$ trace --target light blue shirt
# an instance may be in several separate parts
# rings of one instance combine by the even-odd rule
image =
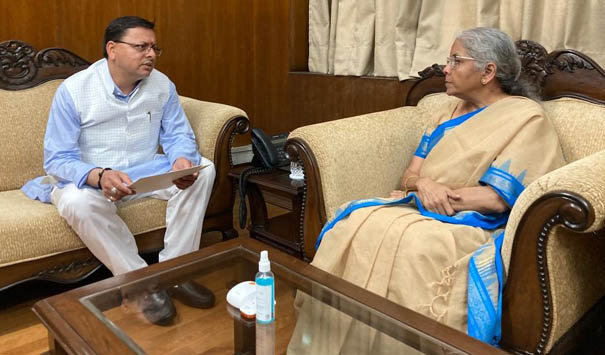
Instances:
[[[78,143],[81,127],[81,118],[77,112],[73,99],[63,82],[57,89],[50,111],[44,142],[44,169],[46,173],[58,180],[57,186],[61,188],[70,183],[74,184],[79,188],[93,188],[85,184],[91,170],[98,167],[82,160]],[[163,109],[159,141],[165,154],[157,154],[152,161],[134,166],[130,166],[121,170],[129,175],[133,181],[141,177],[162,173],[170,171],[173,164],[180,157],[187,159],[197,166],[201,161],[201,157],[198,151],[193,132],[179,100],[174,84],[170,83],[169,98]],[[22,191],[30,198],[49,203],[53,185],[43,181],[44,177],[39,177],[29,181],[22,187]],[[127,103],[140,87],[140,81],[130,94],[124,95],[114,83],[108,69],[102,73],[113,83],[113,94],[116,99]]]

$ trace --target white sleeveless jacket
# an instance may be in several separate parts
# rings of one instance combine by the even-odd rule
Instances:
[[[77,73],[66,79],[64,83],[74,103],[77,112],[81,119],[81,130],[79,140],[82,161],[101,167],[110,167],[121,170],[152,160],[158,150],[161,122],[164,107],[169,98],[171,81],[162,73],[154,69],[148,77],[142,80],[128,102],[119,101],[113,94],[115,86],[110,74],[106,59],[101,59],[85,70]]]

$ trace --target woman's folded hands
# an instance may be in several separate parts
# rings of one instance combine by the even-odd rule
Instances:
[[[457,212],[452,205],[452,202],[462,199],[460,195],[445,185],[438,183],[427,177],[421,177],[416,180],[417,195],[425,209],[431,212],[449,216],[453,215]]]

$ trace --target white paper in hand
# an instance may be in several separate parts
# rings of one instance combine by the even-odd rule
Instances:
[[[190,175],[207,167],[208,165],[204,166],[198,165],[187,169],[172,171],[162,174],[149,176],[138,179],[128,186],[126,186],[138,194],[157,190],[167,188],[173,185],[173,181],[182,177]]]

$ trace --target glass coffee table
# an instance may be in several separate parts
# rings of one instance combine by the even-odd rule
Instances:
[[[120,276],[114,277],[37,302],[33,309],[48,330],[50,351],[55,353],[82,354],[253,354],[255,347],[255,324],[241,317],[226,301],[226,292],[240,282],[254,279],[261,250],[268,250],[272,271],[275,275],[276,320],[273,326],[275,354],[290,352],[315,354],[329,352],[331,347],[317,347],[317,330],[321,328],[322,341],[329,339],[343,341],[347,351],[376,353],[375,349],[409,349],[399,353],[435,353],[504,354],[501,350],[480,342],[464,334],[322,271],[304,262],[250,238],[242,237],[216,244],[193,253]],[[153,285],[168,287],[193,279],[211,289],[216,294],[216,305],[210,309],[193,309],[173,299],[178,315],[171,326],[158,326],[147,322],[132,303],[124,299],[123,295]],[[387,347],[376,346],[377,338],[386,339]],[[296,308],[303,300],[314,306]],[[351,327],[357,328],[352,334]]]

